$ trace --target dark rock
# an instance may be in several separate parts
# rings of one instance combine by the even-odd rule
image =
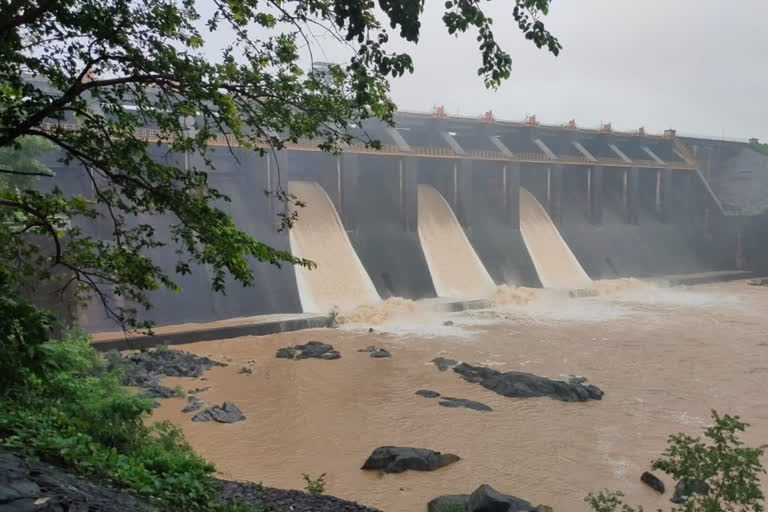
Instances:
[[[142,395],[146,397],[153,398],[170,398],[175,396],[176,392],[172,389],[155,382],[146,385],[143,389]]]
[[[235,405],[230,402],[225,402],[220,406],[213,406],[202,411],[191,418],[193,422],[215,421],[221,423],[232,423],[244,420],[246,418],[240,410]]]
[[[143,386],[154,377],[164,376],[183,377],[200,377],[214,366],[227,366],[205,357],[201,357],[191,353],[175,350],[165,349],[145,352],[136,352],[122,357],[120,364],[127,370],[121,380],[122,385],[135,386]]]
[[[276,354],[276,358],[281,358],[294,359],[296,355],[296,350],[292,347],[285,347],[277,350]]]
[[[438,404],[445,407],[456,408],[461,407],[483,412],[492,411],[492,408],[483,403],[466,399],[449,397],[443,397]]]
[[[453,326],[454,324],[454,322],[450,320],[443,322],[443,326]]]
[[[641,476],[641,481],[653,489],[662,494],[665,492],[665,487],[663,482],[657,477],[651,473],[646,471]]]
[[[427,508],[427,512],[444,512],[448,510],[457,512],[460,510],[467,510],[469,499],[469,495],[465,494],[459,495],[445,495],[435,498],[428,503]]]
[[[582,384],[588,381],[587,380],[586,378],[581,376],[569,376],[568,381],[569,383],[578,384]]]
[[[458,361],[441,357],[437,357],[431,361],[440,371],[445,371],[450,368],[452,368],[459,364]]]
[[[297,345],[295,348],[300,352],[296,359],[315,358],[320,358],[330,352],[335,351],[331,345],[317,341],[310,341],[303,345]]]
[[[478,383],[484,387],[504,396],[511,397],[539,397],[548,396],[557,400],[569,402],[578,402],[593,399],[600,400],[604,392],[595,386],[574,382],[557,381],[527,373],[514,371],[502,373],[492,369],[462,363],[454,367],[454,371],[460,374],[467,382]]]
[[[545,505],[538,505],[535,509],[536,512],[554,512],[553,508],[549,506]]]
[[[145,512],[151,509],[139,501],[129,493],[115,489],[95,479],[76,476],[68,469],[62,469],[48,464],[36,463],[28,466],[20,456],[0,450],[0,511],[8,512]]]
[[[338,359],[341,357],[340,353],[333,348],[333,346],[317,341],[310,341],[303,345],[296,345],[292,347],[286,347],[278,349],[276,356],[277,358],[300,359],[314,358],[328,360]]]
[[[187,392],[188,395],[191,395],[201,393],[207,391],[211,389],[210,387],[204,387],[202,388],[196,388]]]
[[[247,367],[243,367],[237,372],[240,374],[251,375],[253,372],[253,370]]]
[[[419,395],[425,398],[436,398],[440,396],[440,393],[434,391],[428,390],[423,390],[423,389],[415,392],[415,394]]]
[[[709,493],[709,486],[705,481],[699,480],[692,481],[680,481],[676,484],[673,496],[670,500],[672,503],[679,504],[683,503],[693,494],[705,495]]]
[[[467,506],[468,512],[536,512],[538,509],[526,501],[516,497],[500,493],[487,484],[483,484],[470,495]]]
[[[202,408],[204,404],[204,402],[194,396],[188,396],[188,404],[182,411],[183,413],[187,413],[196,411]]]
[[[27,498],[36,498],[40,497],[40,488],[31,478],[29,469],[22,459],[5,451],[0,454],[0,504],[20,500]]]
[[[280,512],[378,512],[378,510],[327,495],[311,495],[301,491],[276,489],[264,487],[254,484],[243,482],[221,481],[219,498],[226,502],[234,500],[242,501],[253,505],[260,510]]]
[[[371,333],[375,332],[374,331],[374,328],[369,328],[368,332]]]
[[[444,454],[432,450],[417,448],[385,446],[375,449],[365,462],[361,469],[366,470],[381,470],[386,473],[399,473],[410,469],[420,471],[431,471],[460,460],[458,456],[451,454]]]
[[[380,349],[379,351],[373,352],[370,355],[370,357],[375,358],[387,358],[391,357],[391,353],[388,351],[384,349]]]

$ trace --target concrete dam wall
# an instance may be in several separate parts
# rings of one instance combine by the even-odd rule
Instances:
[[[368,125],[365,131],[385,144],[381,152],[352,146],[340,155],[325,154],[299,144],[263,157],[240,148],[214,147],[210,183],[232,199],[219,205],[233,217],[241,228],[268,244],[316,261],[317,269],[309,270],[252,263],[256,279],[252,288],[229,282],[226,295],[212,293],[209,270],[200,266],[179,279],[181,293],[155,292],[149,318],[160,325],[208,321],[261,314],[307,312],[327,313],[333,306],[345,309],[395,296],[413,299],[436,297],[480,298],[491,295],[498,284],[571,288],[588,285],[592,279],[657,276],[748,267],[757,257],[745,259],[743,254],[763,254],[750,237],[766,224],[730,218],[721,211],[712,188],[682,143],[672,138],[645,137],[455,119],[402,114],[396,128]],[[306,203],[291,234],[277,231],[280,203],[262,193],[280,183]],[[90,194],[80,168],[55,168],[65,192]],[[114,329],[95,305],[82,317],[82,325],[91,330]],[[176,260],[173,247],[163,247],[152,254],[162,266],[172,272]],[[83,226],[96,237],[109,238],[109,228],[103,219]],[[162,237],[171,219],[133,219],[154,224]],[[158,151],[157,158],[183,165],[184,157]],[[187,165],[200,165],[188,156]]]

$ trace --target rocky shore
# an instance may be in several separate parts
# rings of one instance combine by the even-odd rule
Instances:
[[[150,512],[157,509],[125,490],[116,488],[102,481],[78,475],[71,469],[43,462],[34,463],[17,454],[0,450],[0,512]],[[312,495],[299,491],[268,488],[251,483],[221,480],[220,497],[222,501],[237,500],[253,504],[274,512],[380,512],[375,509],[326,495]]]

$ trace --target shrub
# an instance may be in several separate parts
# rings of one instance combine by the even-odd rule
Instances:
[[[671,435],[662,457],[652,463],[652,468],[666,472],[690,487],[697,482],[705,482],[710,490],[704,494],[694,494],[688,497],[680,510],[687,512],[763,512],[764,496],[760,487],[760,478],[765,472],[760,460],[767,446],[746,447],[737,434],[744,431],[748,425],[740,420],[738,416],[720,415],[714,410],[711,415],[715,423],[704,430],[704,440],[683,434]],[[585,499],[595,512],[642,512],[642,508],[635,509],[623,503],[621,492],[602,491],[598,493],[590,493]]]
[[[326,485],[325,477],[327,473],[322,473],[319,477],[315,479],[311,478],[309,474],[301,474],[306,483],[307,484],[305,488],[308,493],[312,495],[319,495],[324,493]]]

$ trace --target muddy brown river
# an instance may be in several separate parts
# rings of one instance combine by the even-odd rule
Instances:
[[[604,296],[572,300],[555,292],[508,290],[506,305],[496,309],[456,313],[429,313],[396,301],[390,312],[381,309],[350,315],[357,323],[326,329],[191,344],[178,348],[213,357],[230,365],[209,371],[203,379],[165,379],[186,389],[212,385],[212,389],[197,396],[211,404],[232,400],[248,418],[237,424],[193,423],[181,412],[185,399],[164,400],[156,419],[171,419],[182,427],[192,445],[228,478],[250,480],[271,486],[302,489],[302,473],[327,473],[327,493],[393,512],[425,511],[427,501],[441,494],[469,493],[482,482],[535,503],[548,504],[558,511],[586,512],[585,493],[604,488],[621,489],[631,504],[667,509],[669,494],[661,498],[640,483],[639,476],[664,448],[667,435],[676,432],[699,433],[709,420],[710,409],[741,415],[751,425],[744,437],[754,445],[768,440],[768,288],[748,286],[743,282],[659,290],[630,283],[603,286]],[[581,374],[606,392],[603,401],[564,404],[547,398],[525,399],[506,398],[464,381],[452,371],[440,372],[429,361],[439,355],[503,370],[520,370],[554,378]],[[409,472],[384,476],[358,470],[371,451],[379,445],[400,445],[430,448],[460,454],[462,461],[430,473]],[[329,342],[343,354],[339,361],[274,359],[277,348],[313,340]],[[423,388],[486,403],[494,409],[488,413],[440,407],[437,402],[413,394]],[[370,345],[381,346],[393,352],[391,359],[374,359],[356,350]],[[237,373],[243,365],[253,370],[252,376]],[[669,476],[661,475],[669,490],[674,484]]]

